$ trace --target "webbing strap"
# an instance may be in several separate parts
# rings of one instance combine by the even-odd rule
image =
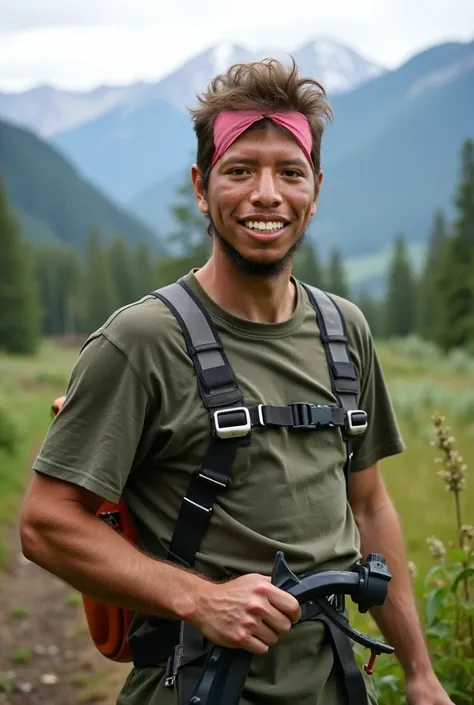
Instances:
[[[182,502],[168,552],[168,559],[192,567],[198,550],[208,527],[217,494],[228,487],[235,457],[239,446],[248,442],[248,433],[238,437],[220,438],[215,435],[214,413],[220,409],[243,406],[243,398],[217,331],[209,315],[184,281],[180,280],[152,293],[155,297],[164,302],[171,310],[180,325],[198,381],[198,388],[203,402],[211,416],[211,436],[202,466],[195,471]]]
[[[351,358],[348,346],[348,340],[345,323],[343,316],[333,299],[326,293],[314,287],[304,285],[313,306],[316,312],[321,333],[322,340],[328,359],[333,387],[335,393],[345,411],[358,408],[358,397],[359,387],[356,368]]]
[[[350,425],[353,412],[357,413],[359,388],[357,372],[349,351],[347,332],[344,317],[333,299],[325,292],[317,288],[306,284],[302,284],[316,313],[322,341],[324,346],[334,393],[346,415],[347,421]],[[342,428],[342,436],[346,446],[346,460],[344,471],[347,493],[349,488],[350,469],[353,451],[353,438]]]
[[[243,400],[234,375],[225,353],[222,343],[209,315],[201,306],[191,290],[180,280],[152,293],[152,295],[161,300],[168,306],[175,316],[182,330],[188,353],[191,357],[198,381],[204,387],[200,391],[207,408],[224,405],[229,406],[237,402],[242,404]]]
[[[325,624],[332,643],[336,666],[340,681],[343,686],[345,693],[347,705],[368,705],[368,696],[366,687],[363,676],[355,658],[354,652],[350,641],[347,635],[342,632],[339,628],[324,615],[320,615],[317,619]]]

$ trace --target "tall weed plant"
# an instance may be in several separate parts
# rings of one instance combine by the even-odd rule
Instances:
[[[435,672],[455,705],[472,705],[474,701],[474,542],[473,507],[468,507],[470,524],[463,513],[461,498],[468,476],[468,468],[456,447],[456,440],[446,425],[444,416],[433,415],[434,439],[430,443],[440,452],[435,462],[440,465],[438,475],[452,498],[453,519],[456,529],[456,541],[448,545],[435,535],[427,536],[427,549],[431,554],[433,564],[424,576],[418,576],[417,566],[411,562],[409,566],[412,576],[423,628]],[[396,658],[383,656],[379,658],[373,677],[380,703],[384,705],[406,705],[403,672]]]

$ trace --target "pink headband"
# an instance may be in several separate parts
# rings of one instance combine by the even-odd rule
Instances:
[[[255,110],[236,110],[234,111],[223,111],[217,117],[214,123],[214,141],[215,149],[211,168],[237,138],[254,123],[264,118],[268,118],[273,122],[285,128],[292,133],[309,162],[314,172],[314,165],[311,157],[312,141],[311,131],[307,118],[299,112],[292,112],[268,114]]]

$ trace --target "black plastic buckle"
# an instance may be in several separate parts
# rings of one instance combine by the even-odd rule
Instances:
[[[288,405],[292,408],[293,421],[294,423],[293,428],[297,430],[313,430],[320,427],[333,425],[331,409],[328,405],[316,405],[312,403],[297,402]]]
[[[314,429],[315,425],[313,422],[311,409],[316,407],[313,403],[298,402],[287,405],[292,409],[293,423],[293,428],[296,430],[307,430]]]

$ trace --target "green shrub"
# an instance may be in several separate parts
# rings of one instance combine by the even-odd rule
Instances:
[[[396,338],[389,341],[391,349],[398,355],[408,362],[410,360],[433,364],[440,363],[443,358],[443,354],[439,347],[433,342],[423,339],[413,334],[402,338]]]
[[[456,422],[466,426],[474,422],[474,388],[467,386],[461,390],[454,387],[445,387],[435,381],[434,377],[417,381],[398,381],[392,384],[390,390],[392,402],[398,416],[411,424],[418,427],[424,426],[427,413],[431,413],[435,409],[444,409]]]
[[[444,424],[444,417],[434,416],[435,440],[431,442],[440,452],[440,457],[435,460],[442,466],[439,472],[447,490],[453,495],[454,514],[457,531],[457,545],[446,545],[436,536],[427,537],[427,542],[434,564],[425,575],[418,579],[416,567],[412,562],[409,566],[414,583],[414,592],[419,602],[422,625],[435,672],[455,705],[471,705],[474,701],[474,525],[465,523],[462,513],[461,495],[467,480],[467,467],[455,446],[455,439]],[[373,676],[374,683],[380,702],[384,705],[405,705],[403,670],[394,657],[381,656],[378,660]],[[362,652],[357,648],[358,655],[362,658]]]

